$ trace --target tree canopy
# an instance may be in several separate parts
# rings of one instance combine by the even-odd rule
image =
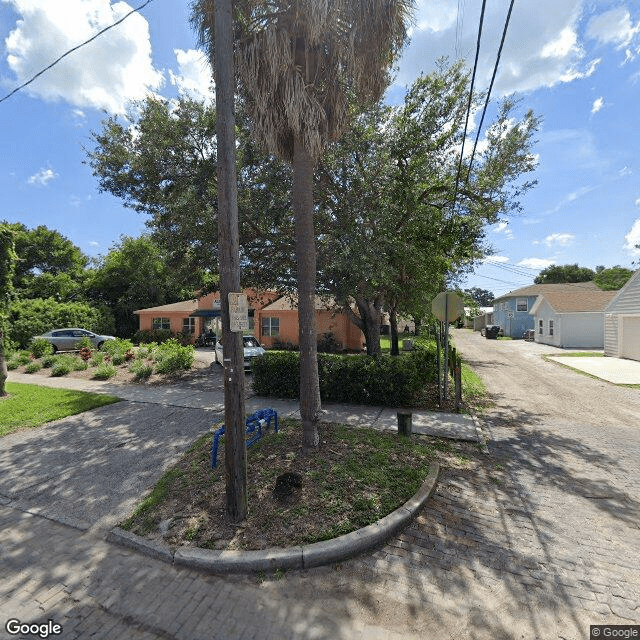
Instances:
[[[575,283],[593,281],[595,277],[595,272],[589,268],[579,266],[575,263],[566,265],[552,265],[540,271],[539,275],[534,280],[534,284]]]
[[[633,270],[616,265],[616,266],[610,268],[596,267],[596,274],[594,279],[599,288],[603,290],[619,290],[626,284],[633,274]]]

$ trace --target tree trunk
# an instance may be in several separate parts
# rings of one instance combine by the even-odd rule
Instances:
[[[247,517],[247,470],[245,438],[244,371],[243,342],[241,333],[230,332],[228,293],[240,291],[240,275],[237,182],[235,158],[235,142],[233,48],[232,0],[217,0],[215,4],[215,39],[217,164],[218,227],[221,310],[222,319],[224,355],[225,437],[225,465],[227,512],[232,521],[239,522]]]
[[[391,347],[390,356],[399,356],[399,343],[398,334],[397,313],[396,308],[392,307],[390,310],[390,319],[391,341]]]
[[[419,318],[414,317],[415,332],[415,336],[417,337],[421,335],[422,320]]]
[[[352,313],[349,314],[352,320],[362,331],[365,337],[367,355],[376,356],[381,354],[380,339],[381,315],[382,301],[380,298],[370,299],[358,294],[355,299],[359,314],[359,317]]]
[[[5,388],[5,384],[7,379],[8,373],[6,363],[4,343],[4,333],[1,327],[0,330],[0,398],[8,395]]]
[[[308,451],[318,447],[319,439],[317,424],[321,407],[317,355],[317,324],[315,304],[316,270],[316,254],[313,212],[313,177],[314,161],[297,137],[294,143],[292,204],[295,220],[299,326],[300,370],[300,408],[303,431],[303,450]]]

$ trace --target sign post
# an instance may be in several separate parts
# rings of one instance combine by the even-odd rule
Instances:
[[[460,317],[464,312],[464,306],[462,301],[456,293],[452,291],[446,291],[438,294],[432,302],[432,312],[437,319],[441,321],[444,328],[444,376],[443,385],[444,391],[443,402],[446,406],[448,389],[448,329],[449,323]]]
[[[230,331],[238,333],[245,333],[249,331],[248,310],[248,301],[247,294],[230,292],[228,295],[229,307]]]

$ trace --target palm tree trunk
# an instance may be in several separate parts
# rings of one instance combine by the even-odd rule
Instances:
[[[292,198],[292,204],[295,220],[299,326],[300,368],[300,408],[303,431],[303,450],[317,449],[319,442],[317,424],[321,407],[317,358],[317,328],[315,302],[316,270],[316,255],[313,213],[313,177],[314,161],[297,137],[294,143]]]

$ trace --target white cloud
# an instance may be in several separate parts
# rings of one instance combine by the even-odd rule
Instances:
[[[517,265],[529,268],[541,270],[557,262],[553,259],[527,258],[517,263]]]
[[[209,61],[203,52],[191,49],[187,50],[174,49],[179,69],[178,73],[169,70],[170,83],[176,86],[180,95],[209,103],[213,102],[214,98],[213,89],[212,70]]]
[[[603,108],[604,104],[604,99],[603,97],[599,97],[594,101],[592,105],[591,114],[594,114],[598,112]]]
[[[635,204],[636,207],[640,207],[640,198],[639,198],[637,199],[636,199],[634,204]]]
[[[64,100],[77,107],[103,109],[111,113],[124,113],[128,101],[141,99],[149,92],[160,88],[165,80],[161,72],[152,65],[149,26],[142,14],[134,13],[120,24],[68,56],[23,90],[34,96],[51,101]],[[108,0],[66,0],[60,3],[47,0],[3,0],[9,3],[20,16],[14,28],[5,40],[8,67],[15,73],[17,83],[24,82],[68,50],[80,44],[131,11],[131,6],[124,2],[112,3]]]
[[[27,182],[31,185],[42,186],[46,186],[52,180],[58,176],[51,168],[45,169],[43,168],[35,174],[29,177]]]
[[[510,261],[509,257],[504,256],[492,255],[490,256],[484,257],[482,261],[489,264],[494,263],[506,263]]]
[[[640,23],[633,25],[630,13],[626,8],[620,7],[606,12],[591,19],[587,29],[587,35],[592,38],[604,44],[611,44],[615,45],[619,48],[626,48],[640,31]]]
[[[549,235],[544,239],[544,243],[549,247],[556,245],[564,247],[572,244],[575,238],[575,234],[565,233],[554,233]]]
[[[501,233],[505,235],[505,238],[510,240],[514,238],[513,234],[511,230],[507,221],[502,221],[497,224],[497,226],[493,229],[494,233],[501,234]]]
[[[494,95],[502,95],[533,90],[587,77],[595,72],[599,59],[588,59],[581,38],[582,19],[585,9],[585,0],[539,0],[535,2],[522,2],[514,9],[501,59]],[[479,3],[461,3],[457,0],[419,0],[417,4],[417,27],[413,30],[411,43],[406,49],[400,64],[399,83],[408,83],[421,71],[428,72],[440,56],[447,55],[451,60],[463,56],[470,62],[474,57],[479,19]],[[506,16],[505,3],[490,3],[486,10],[478,70],[477,86],[485,88],[489,84]],[[462,13],[458,19],[459,9]]]
[[[640,250],[637,245],[640,245],[640,218],[637,218],[633,224],[630,230],[625,236],[625,240],[624,249],[632,254],[636,255],[640,255]]]
[[[625,165],[620,171],[619,169],[618,175],[621,177],[627,177],[633,174],[633,173],[632,169]]]

